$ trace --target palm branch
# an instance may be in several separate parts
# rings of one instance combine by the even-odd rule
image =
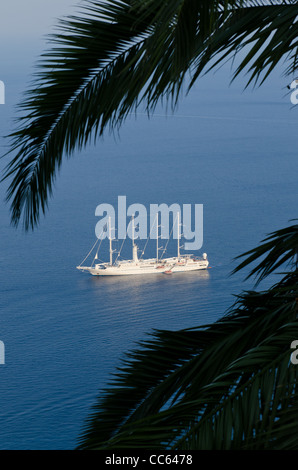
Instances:
[[[246,256],[246,259],[234,269],[234,273],[242,269],[259,258],[263,257],[263,259],[250,273],[247,277],[257,276],[257,284],[270,274],[277,270],[277,268],[284,266],[287,262],[292,267],[298,269],[298,225],[296,224],[274,232],[270,234],[261,242],[262,244],[255,248],[237,257],[236,259]]]
[[[53,188],[53,184],[64,155],[69,156],[77,149],[81,149],[92,139],[101,136],[106,128],[116,130],[129,114],[141,104],[146,107],[148,113],[153,112],[157,103],[162,100],[170,101],[174,109],[182,91],[182,85],[190,72],[189,89],[205,69],[216,66],[246,47],[248,51],[235,72],[234,77],[246,68],[250,74],[248,82],[264,80],[280,60],[286,60],[285,73],[291,73],[297,67],[297,22],[298,6],[297,1],[281,1],[201,0],[177,0],[169,2],[162,0],[110,0],[104,4],[98,0],[86,0],[80,14],[61,20],[58,26],[58,31],[49,38],[51,46],[41,57],[33,86],[19,106],[21,113],[16,130],[9,136],[11,159],[2,178],[10,180],[7,197],[11,202],[12,223],[16,225],[22,220],[26,229],[35,227],[39,221],[41,213],[45,213]]]
[[[298,273],[297,266],[292,265],[292,270],[287,272],[281,280],[266,291],[247,291],[238,296],[235,303],[225,315],[213,324],[174,332],[154,330],[145,341],[140,342],[137,349],[126,354],[123,364],[118,370],[108,388],[102,392],[85,426],[80,442],[79,449],[148,448],[181,449],[298,449],[298,442],[291,433],[294,426],[290,420],[290,412],[294,418],[297,414],[297,388],[298,368],[290,362],[291,344],[298,334]],[[272,242],[263,249],[262,254],[267,254],[266,262],[271,269],[265,270],[263,261],[253,270],[263,277],[270,273],[276,259],[276,252],[284,240],[285,233],[292,233],[298,230],[297,225],[271,234]],[[288,252],[290,245],[285,243],[283,251]],[[297,246],[293,237],[292,247]],[[252,260],[248,256],[246,265]]]

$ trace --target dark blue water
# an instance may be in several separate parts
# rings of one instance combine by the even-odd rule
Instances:
[[[119,364],[124,352],[129,350],[153,328],[180,329],[212,322],[220,317],[234,300],[233,295],[253,285],[244,281],[244,273],[228,276],[235,265],[234,257],[258,244],[267,233],[287,225],[289,220],[297,216],[297,109],[292,109],[289,97],[284,96],[287,81],[276,74],[259,90],[242,92],[245,80],[240,79],[229,88],[229,68],[224,68],[218,74],[205,76],[180,105],[174,116],[165,117],[160,107],[150,121],[142,114],[127,120],[116,140],[108,135],[95,146],[90,146],[65,162],[56,181],[54,196],[49,205],[49,211],[35,232],[26,234],[10,227],[8,206],[3,203],[7,184],[0,186],[1,247],[0,258],[0,338],[6,345],[6,364],[0,366],[0,449],[72,449],[76,444],[84,423],[97,396]],[[208,253],[211,267],[209,271],[170,276],[100,279],[79,273],[74,267],[85,257],[95,239],[95,207],[104,202],[116,205],[118,195],[126,195],[128,204],[138,202],[148,206],[152,203],[204,204],[204,250]],[[1,135],[9,132],[16,102],[27,78],[28,69],[16,64],[14,73],[3,77],[7,83],[7,104],[0,107]],[[146,255],[154,257],[155,246],[153,242]],[[124,248],[123,256],[131,254],[129,246]]]

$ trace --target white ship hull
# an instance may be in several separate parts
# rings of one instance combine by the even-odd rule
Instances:
[[[184,261],[180,261],[173,259],[169,259],[162,263],[157,263],[156,260],[152,261],[148,260],[138,262],[138,263],[127,261],[129,262],[121,262],[117,265],[110,265],[106,263],[95,265],[94,267],[80,266],[77,268],[82,271],[86,271],[95,276],[115,276],[132,275],[165,274],[202,270],[207,269],[209,264],[208,260],[199,260],[190,258]]]

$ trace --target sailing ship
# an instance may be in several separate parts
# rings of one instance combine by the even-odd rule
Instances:
[[[138,257],[138,247],[134,239],[134,217],[132,217],[132,259],[128,260],[120,260],[120,254],[123,246],[123,242],[120,250],[115,260],[112,259],[115,252],[112,245],[113,240],[112,235],[111,219],[109,217],[109,252],[110,258],[109,262],[98,262],[98,254],[100,243],[93,260],[90,266],[86,266],[82,265],[94,249],[99,240],[99,238],[86,257],[76,269],[88,272],[94,276],[112,276],[135,275],[162,274],[166,274],[179,273],[207,269],[209,264],[206,253],[203,253],[202,257],[198,257],[192,254],[181,254],[180,250],[182,247],[180,246],[181,236],[179,217],[179,212],[177,215],[177,225],[178,229],[177,238],[177,256],[164,258],[158,254],[162,247],[159,247],[159,234],[158,215],[157,213],[156,226],[157,231],[156,236],[156,257],[143,259],[144,249],[140,257]],[[165,254],[166,246],[163,252]]]

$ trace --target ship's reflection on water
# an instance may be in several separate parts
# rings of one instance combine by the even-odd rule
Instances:
[[[165,274],[161,274],[116,276],[94,276],[90,279],[93,295],[101,294],[103,286],[106,294],[124,293],[126,295],[130,298],[137,295],[145,295],[146,292],[150,291],[154,296],[151,300],[153,301],[155,296],[159,292],[163,292],[165,299],[170,295],[175,295],[175,290],[177,289],[187,295],[194,288],[197,292],[205,288],[210,279],[210,270],[202,270],[198,271],[194,271],[181,273]]]
[[[89,298],[94,297],[92,301],[99,313],[98,321],[106,322],[105,312],[109,312],[109,320],[125,324],[124,328],[129,330],[133,327],[130,322],[140,331],[145,332],[156,327],[164,329],[171,328],[179,329],[204,323],[208,309],[208,299],[212,293],[212,288],[210,269],[197,271],[178,273],[174,273],[170,275],[160,274],[129,276],[116,276],[106,277],[85,275],[79,282],[88,284]]]

